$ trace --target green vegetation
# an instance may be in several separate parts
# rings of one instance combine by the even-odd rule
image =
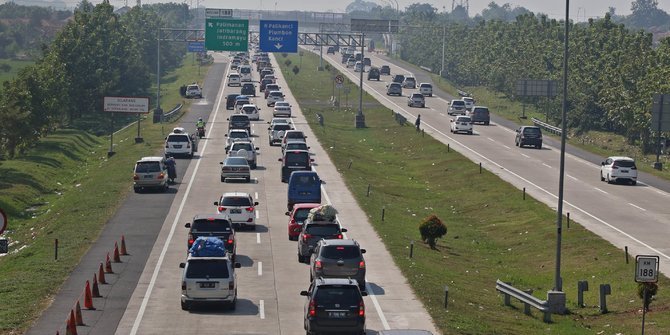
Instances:
[[[150,120],[142,122],[141,134],[146,142],[135,145],[136,126],[132,126],[114,135],[116,154],[108,159],[109,136],[95,136],[81,130],[62,129],[40,139],[35,146],[25,154],[12,160],[0,161],[0,205],[8,214],[10,222],[9,229],[5,234],[13,245],[9,250],[26,249],[0,258],[0,335],[23,333],[48,305],[53,297],[110,218],[132,187],[131,168],[138,157],[160,154],[163,148],[165,132],[172,128],[173,124],[153,124]],[[183,61],[183,66],[164,77],[162,106],[167,110],[183,100],[178,92],[181,84],[196,81],[201,82],[209,67],[201,68],[202,76],[197,76],[198,68],[188,55]],[[53,247],[54,239],[59,239],[59,260],[54,262]],[[185,110],[191,105],[187,100]]]
[[[305,52],[302,69],[297,75],[292,73],[289,66],[282,65],[282,71],[318,140],[326,150],[414,290],[444,334],[523,334],[534,335],[542,333],[567,334],[631,334],[639,331],[642,305],[633,276],[634,265],[625,263],[622,252],[574,222],[564,228],[562,273],[570,314],[563,316],[552,316],[554,323],[545,324],[536,310],[532,317],[524,316],[522,304],[513,301],[516,308],[504,307],[502,296],[495,292],[495,279],[507,281],[522,289],[533,289],[537,297],[546,299],[545,292],[553,287],[555,238],[555,211],[533,199],[523,200],[521,192],[487,171],[480,173],[477,165],[428,136],[423,136],[410,126],[398,126],[388,109],[365,94],[364,103],[367,129],[354,129],[355,110],[344,108],[340,111],[328,105],[331,86],[322,84],[330,80],[330,72],[317,72],[318,57]],[[670,317],[665,312],[670,306],[670,302],[663,293],[670,281],[663,277],[659,284],[659,293],[647,316],[646,330],[648,334],[661,334],[670,329]],[[418,227],[422,219],[432,214],[437,215],[449,229],[448,234],[438,240],[435,251],[422,242]],[[600,314],[598,307],[598,284],[612,284],[612,295],[608,297],[609,314]],[[586,293],[586,308],[576,305],[576,284],[578,280],[588,280],[592,290]],[[443,306],[444,285],[449,287],[449,308],[446,313]],[[409,244],[415,240],[413,259],[408,258]],[[322,128],[318,123],[316,113],[323,114],[325,123]],[[294,54],[288,57],[294,64],[300,60]],[[372,186],[370,196],[366,196],[368,184]],[[385,209],[385,220],[381,222],[381,210]],[[279,63],[284,64],[286,59],[279,57]]]
[[[0,59],[0,91],[4,90],[2,89],[2,83],[8,81],[15,78],[20,70],[35,63],[32,61],[22,61],[14,60]]]

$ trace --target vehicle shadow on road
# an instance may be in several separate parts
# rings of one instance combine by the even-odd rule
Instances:
[[[258,306],[254,304],[251,300],[243,299],[238,297],[235,309],[234,311],[229,310],[227,305],[223,304],[200,304],[194,307],[194,308],[188,312],[192,314],[207,315],[258,315],[259,311]]]
[[[241,267],[253,267],[254,264],[254,260],[249,257],[245,255],[237,254],[235,257],[235,261],[239,263],[240,263]]]
[[[381,295],[385,295],[385,289],[372,282],[367,282],[367,287],[369,287],[369,289],[367,293],[370,295],[376,295],[380,296]]]

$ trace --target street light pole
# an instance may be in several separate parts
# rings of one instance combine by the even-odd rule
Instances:
[[[160,119],[161,126],[162,128],[163,118],[163,114],[162,110],[160,106],[160,80],[161,76],[160,71],[160,48],[161,32],[161,28],[158,29],[157,50],[157,79],[156,108],[156,113]],[[154,117],[154,121],[155,123],[155,119]],[[163,133],[163,128],[162,131]]]
[[[442,58],[441,65],[440,76],[442,79],[443,75],[445,58],[445,41],[446,29],[446,25],[443,25],[442,44]]]
[[[359,107],[358,112],[355,117],[355,124],[356,128],[366,128],[365,122],[365,118],[362,110],[363,88],[363,75],[365,67],[364,62],[364,54],[365,44],[364,33],[361,33],[360,43],[361,45],[361,68],[359,80]]]

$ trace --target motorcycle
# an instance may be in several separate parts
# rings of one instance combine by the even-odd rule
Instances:
[[[205,135],[205,128],[203,127],[198,127],[197,129],[197,133],[198,137],[202,139]]]

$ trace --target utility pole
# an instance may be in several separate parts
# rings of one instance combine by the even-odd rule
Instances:
[[[366,128],[365,122],[365,118],[362,110],[363,88],[363,74],[365,69],[364,60],[364,54],[365,44],[364,33],[361,33],[360,43],[361,45],[361,66],[359,86],[359,107],[358,112],[355,117],[355,124],[356,128]]]
[[[446,25],[443,25],[442,44],[442,59],[441,64],[440,77],[443,77],[444,66],[445,58],[445,41],[446,29]]]

